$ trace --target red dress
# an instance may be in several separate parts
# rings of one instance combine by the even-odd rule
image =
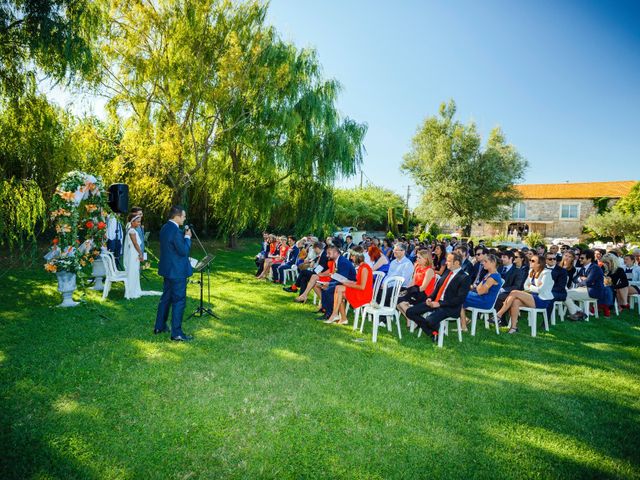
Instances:
[[[371,268],[368,264],[363,262],[358,266],[356,278],[356,283],[360,284],[364,269],[368,271],[367,279],[364,290],[355,289],[355,288],[347,286],[345,292],[345,297],[353,309],[358,308],[371,302],[373,294],[373,272]]]
[[[331,280],[331,276],[334,272],[335,267],[335,263],[333,260],[329,260],[327,264],[329,272],[330,272],[328,276],[319,276],[318,281],[321,282],[330,282]]]
[[[427,266],[421,267],[419,265],[415,267],[414,280],[414,285],[420,288],[422,284],[427,271],[434,268]],[[428,297],[433,291],[435,286],[436,280],[435,273],[431,280],[427,286],[424,292]]]
[[[284,245],[279,247],[279,256],[283,259],[285,259],[287,255],[289,249],[289,245]],[[273,264],[279,264],[283,262],[285,260],[278,259],[274,259]]]

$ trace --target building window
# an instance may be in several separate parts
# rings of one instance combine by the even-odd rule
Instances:
[[[560,219],[579,219],[579,204],[562,204],[560,211]]]
[[[526,207],[524,203],[523,202],[519,202],[515,204],[514,205],[512,209],[512,214],[511,218],[514,219],[525,219],[526,217]]]

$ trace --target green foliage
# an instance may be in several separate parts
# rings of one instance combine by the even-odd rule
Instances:
[[[527,236],[523,238],[523,242],[528,246],[531,248],[534,248],[540,245],[545,245],[545,241],[543,236],[540,233],[536,232],[530,232]]]
[[[608,197],[603,197],[599,198],[593,199],[593,203],[596,210],[597,214],[602,214],[607,212],[611,209],[610,208],[609,204],[611,199]]]
[[[0,218],[0,246],[5,246],[12,250],[16,247],[23,248],[25,239],[35,241],[37,232],[44,230],[46,214],[46,206],[40,189],[34,180],[26,180],[10,179],[8,180],[0,180]]]
[[[640,181],[633,186],[631,190],[626,196],[622,198],[614,205],[613,209],[622,213],[640,215]]]
[[[627,213],[615,208],[608,212],[600,215],[592,215],[585,220],[585,227],[594,233],[595,237],[600,239],[611,238],[615,243],[619,240],[624,242],[628,240],[635,240],[640,238],[640,214]]]
[[[35,1],[13,0],[3,0],[0,4],[0,95],[19,97],[35,85],[36,68],[57,82],[76,78],[89,79],[95,74],[99,59],[95,53],[95,40],[100,31],[103,18],[101,9],[102,3],[88,0],[41,0]]]
[[[497,128],[491,131],[485,149],[481,145],[481,140],[474,123],[464,125],[453,119],[456,111],[455,102],[441,105],[439,115],[427,118],[414,137],[411,150],[406,154],[401,168],[425,189],[419,216],[463,224],[468,235],[473,219],[492,219],[503,213],[504,207],[510,205],[520,197],[513,184],[523,178],[527,163],[512,145],[508,144],[501,130]]]
[[[334,189],[335,209],[335,224],[353,226],[358,230],[379,230],[386,229],[388,225],[388,213],[389,207],[396,212],[402,211],[403,203],[402,198],[391,190],[369,185],[362,188],[346,189]]]
[[[392,241],[396,238],[396,236],[392,231],[388,231],[385,236],[388,239]]]

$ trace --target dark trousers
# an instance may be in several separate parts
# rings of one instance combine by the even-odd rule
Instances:
[[[255,263],[256,263],[257,271],[255,276],[258,276],[262,271],[264,263],[264,258],[256,258]]]
[[[509,294],[509,292],[502,292],[498,294],[495,306],[495,310],[498,311],[503,307],[505,301]]]
[[[321,299],[321,304],[324,309],[326,316],[330,317],[333,313],[334,295],[336,286],[337,286],[337,282],[332,281],[329,285],[327,285],[326,289],[322,290]]]
[[[280,264],[272,265],[271,269],[272,267],[273,280],[276,281],[284,282],[284,270],[290,269],[291,268],[293,264],[291,263],[282,263]]]
[[[183,315],[186,305],[186,294],[187,278],[181,278],[175,279],[171,278],[164,278],[163,291],[157,311],[155,329],[163,331],[166,327],[170,307],[172,311],[171,324],[171,336],[174,337],[184,335],[181,327],[182,323]]]
[[[300,294],[305,291],[311,278],[314,274],[312,270],[301,270],[297,279],[295,283],[299,290]]]
[[[407,302],[413,305],[423,302],[427,301],[427,295],[423,292],[421,292],[418,286],[411,286],[405,291],[404,295],[400,296],[397,303]]]
[[[441,321],[448,317],[458,317],[460,314],[460,308],[431,308],[425,303],[420,303],[410,307],[407,311],[407,317],[416,323],[426,334],[430,335],[434,332],[438,332]],[[422,317],[424,313],[428,313],[426,318]]]
[[[114,254],[116,264],[117,268],[121,268],[120,263],[120,258],[122,250],[122,244],[120,239],[116,239],[112,240],[107,240],[107,249]]]

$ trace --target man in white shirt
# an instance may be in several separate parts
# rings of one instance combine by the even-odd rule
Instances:
[[[109,214],[107,221],[107,249],[112,252],[115,258],[116,266],[120,269],[120,264],[119,260],[122,252],[122,244],[124,236],[122,226],[116,213]]]

